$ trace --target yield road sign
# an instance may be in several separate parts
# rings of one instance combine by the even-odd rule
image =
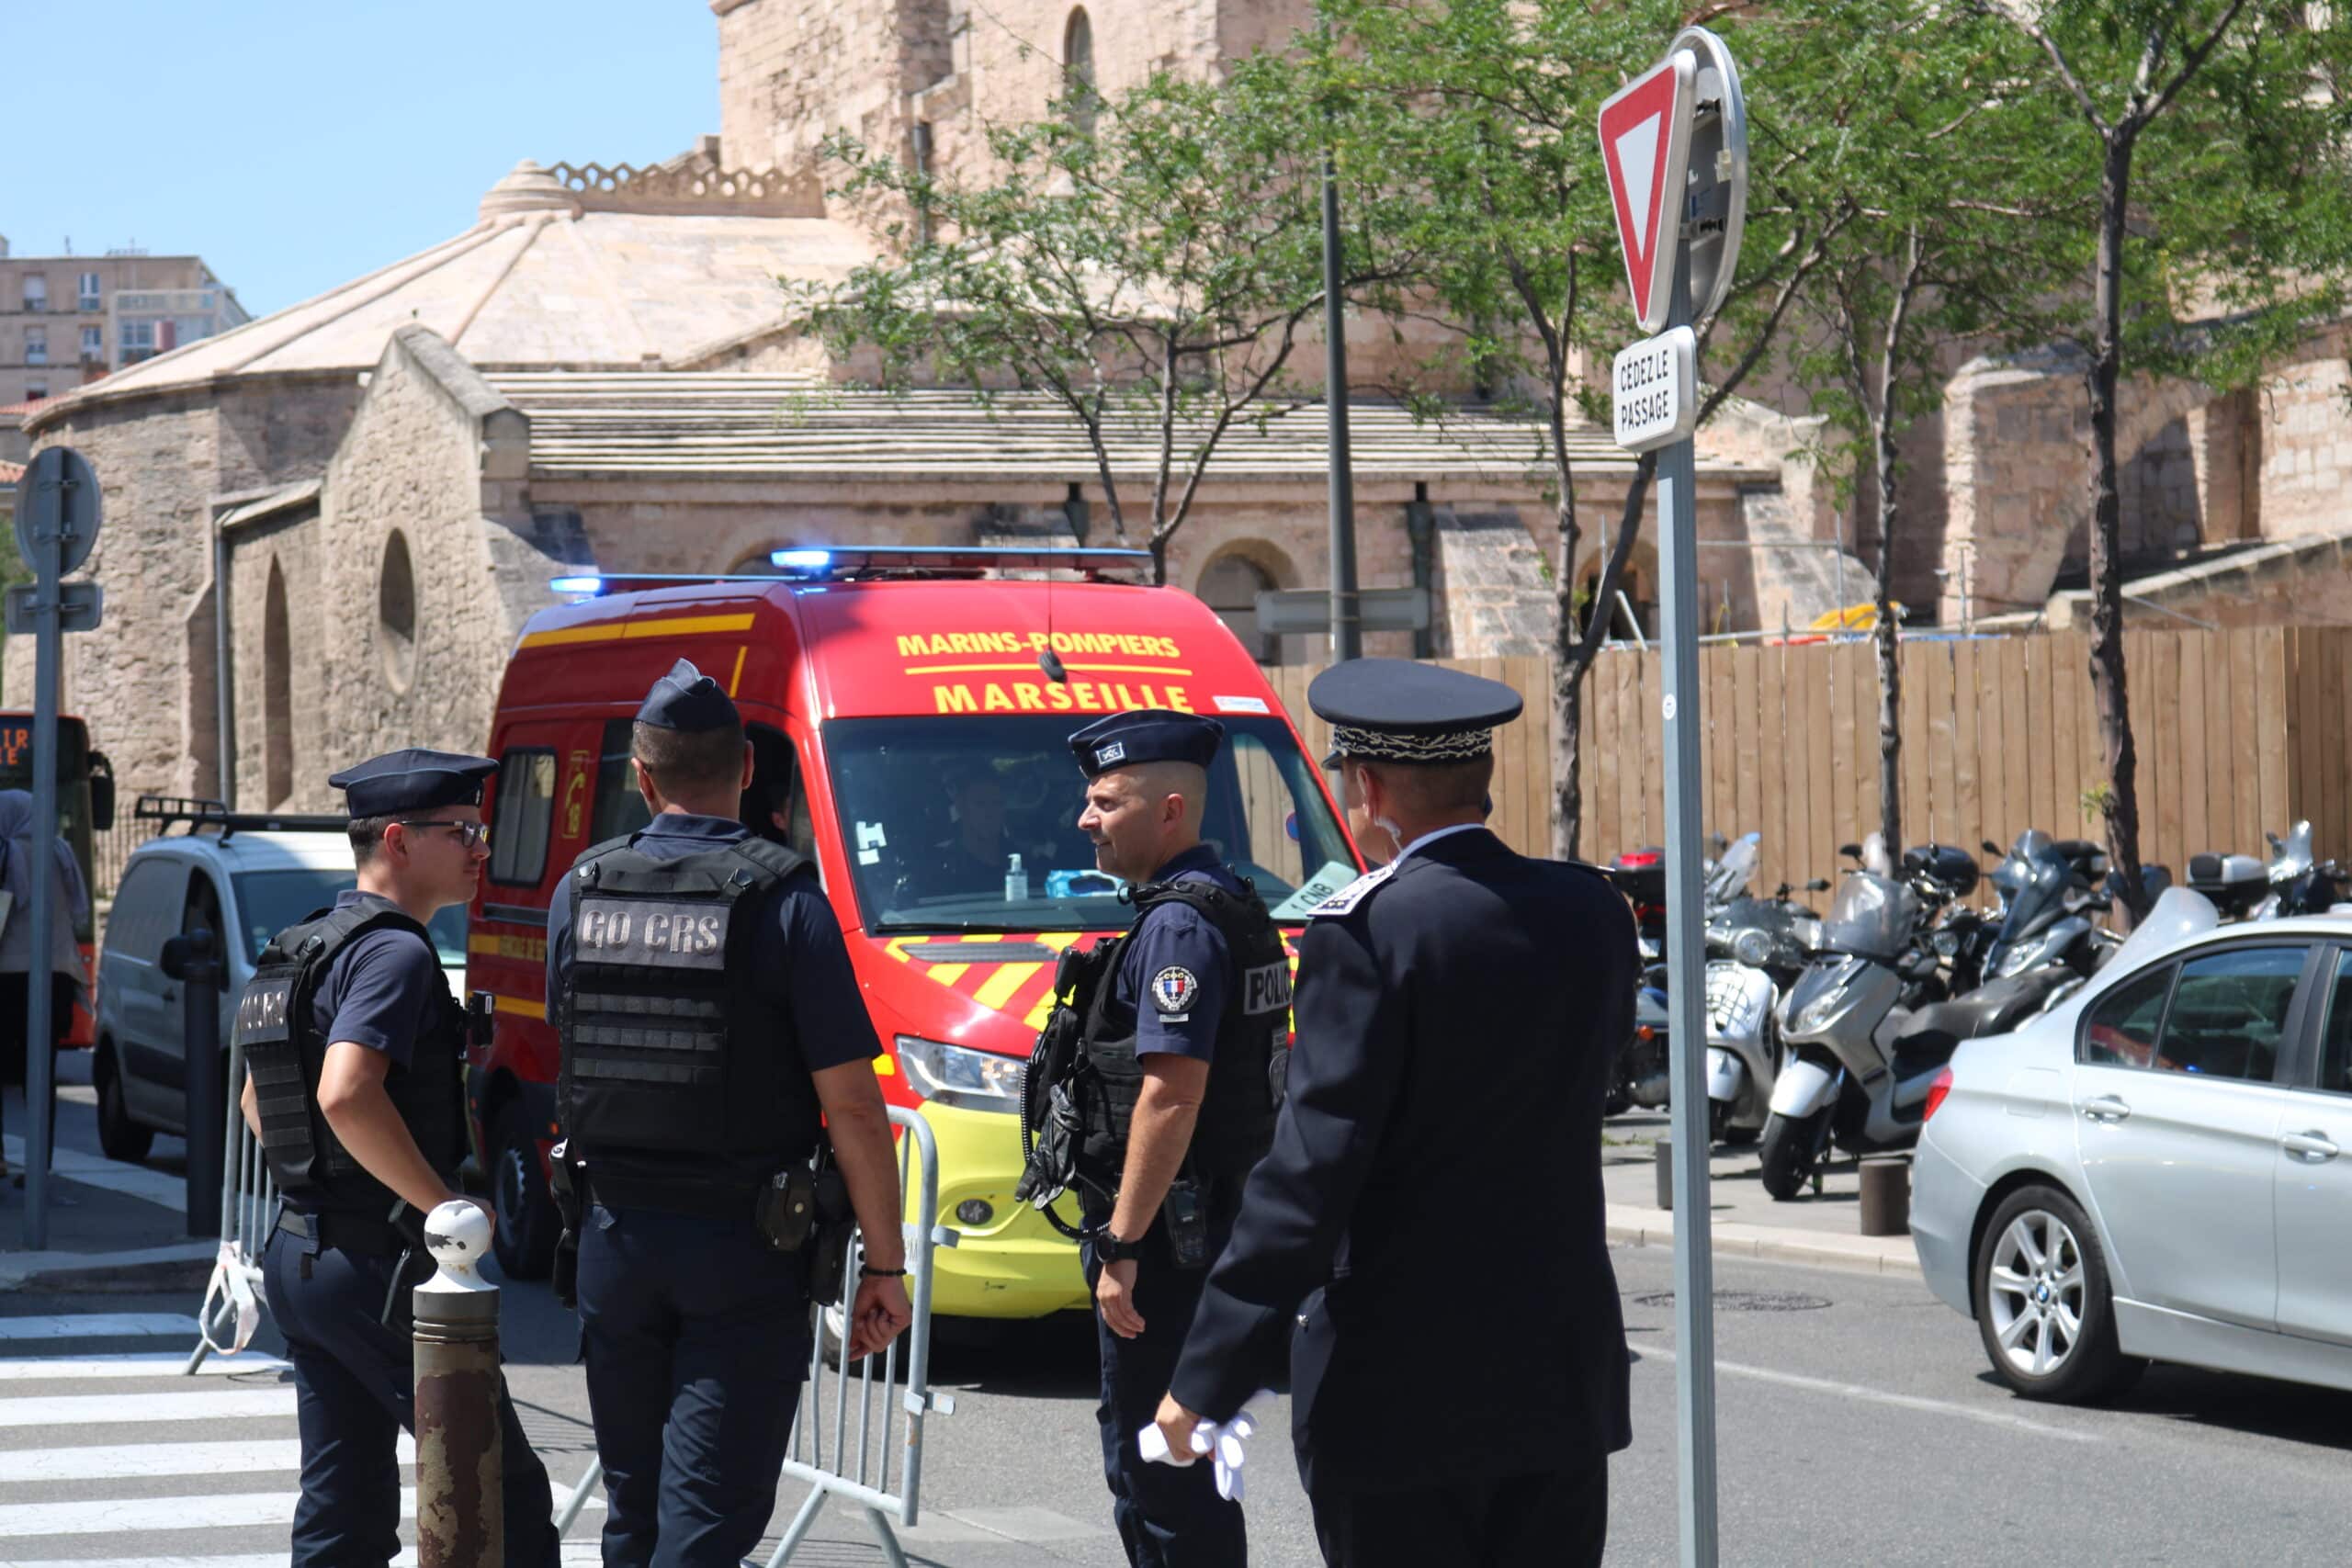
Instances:
[[[101,624],[103,599],[101,584],[91,580],[58,584],[60,630],[70,633],[94,630]],[[28,635],[36,630],[34,616],[39,583],[27,583],[9,587],[5,597],[6,628],[12,635]]]
[[[1616,355],[1611,374],[1615,439],[1620,446],[1638,454],[1689,438],[1694,430],[1698,409],[1695,333],[1690,326],[1678,326],[1660,335],[1633,344]]]
[[[1645,333],[1657,333],[1665,325],[1677,253],[1692,120],[1692,93],[1699,60],[1687,49],[1676,48],[1658,63],[1611,96],[1599,110],[1599,130],[1636,321]]]
[[[68,447],[48,447],[34,456],[19,482],[14,532],[24,562],[40,571],[41,544],[54,538],[59,554],[58,574],[73,571],[84,563],[94,547],[100,525],[99,489],[90,463]]]

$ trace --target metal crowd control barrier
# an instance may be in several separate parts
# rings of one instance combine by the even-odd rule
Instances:
[[[261,1258],[277,1213],[278,1194],[259,1145],[245,1122],[240,1105],[246,1070],[242,1044],[232,1037],[230,1051],[221,1168],[223,1176],[219,1259],[198,1315],[198,1339],[184,1371],[193,1375],[210,1353],[233,1354],[242,1349],[264,1304]]]
[[[781,1568],[792,1558],[831,1495],[860,1504],[892,1568],[907,1568],[907,1560],[891,1526],[918,1523],[924,1421],[929,1414],[953,1415],[953,1395],[933,1392],[928,1384],[933,1248],[956,1245],[957,1233],[938,1224],[938,1158],[933,1129],[916,1111],[893,1106],[888,1116],[907,1134],[899,1141],[901,1193],[914,1193],[913,1219],[904,1224],[911,1316],[910,1327],[880,1356],[827,1365],[826,1333],[837,1329],[837,1351],[845,1349],[849,1317],[864,1255],[863,1235],[852,1233],[838,1301],[811,1306],[813,1353],[781,1474],[812,1487],[765,1568]],[[559,1536],[567,1533],[603,1476],[601,1461],[593,1462],[556,1517]],[[894,1414],[903,1418],[894,1437]]]

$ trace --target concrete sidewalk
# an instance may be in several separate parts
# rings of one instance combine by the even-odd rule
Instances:
[[[4,1151],[10,1173],[0,1184],[0,1292],[103,1292],[202,1290],[209,1278],[219,1242],[187,1235],[183,1144],[178,1139],[158,1135],[149,1164],[129,1165],[107,1159],[97,1149],[94,1092],[88,1087],[88,1053],[70,1052],[61,1055],[57,1145],[51,1162],[46,1247],[37,1252],[24,1247],[26,1132],[29,1126],[23,1089],[14,1085],[6,1089]]]
[[[1909,1236],[1867,1237],[1859,1235],[1860,1182],[1857,1165],[1849,1159],[1824,1168],[1819,1193],[1784,1203],[1772,1200],[1761,1189],[1757,1151],[1753,1146],[1714,1149],[1711,1160],[1710,1212],[1712,1249],[1716,1255],[1760,1258],[1884,1274],[1918,1276],[1917,1254]],[[1672,1247],[1676,1216],[1656,1205],[1655,1145],[1670,1131],[1665,1112],[1633,1112],[1604,1122],[1603,1170],[1609,1238],[1626,1245]]]

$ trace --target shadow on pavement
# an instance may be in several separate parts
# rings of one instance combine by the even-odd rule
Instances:
[[[2136,1387],[2099,1406],[2115,1412],[2157,1418],[2184,1426],[2217,1428],[2344,1452],[2352,1452],[2352,1395],[2338,1390],[2182,1366],[2153,1365]],[[1988,1371],[1978,1373],[1978,1382],[2002,1391],[2007,1386]]]

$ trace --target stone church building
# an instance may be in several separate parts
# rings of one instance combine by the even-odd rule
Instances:
[[[1159,67],[1208,71],[1306,20],[1306,0],[1006,0],[984,8],[962,0],[709,0],[718,31],[719,132],[662,164],[517,164],[455,237],[318,297],[44,402],[26,423],[35,446],[71,443],[96,466],[108,524],[87,570],[107,587],[107,628],[68,640],[65,703],[88,718],[126,790],[231,795],[243,806],[332,805],[323,780],[338,764],[400,743],[481,749],[508,650],[558,574],[754,571],[783,545],[1113,540],[1094,461],[1076,425],[1047,404],[938,389],[887,398],[788,326],[776,278],[837,279],[874,253],[854,216],[828,210],[814,150],[836,128],[946,170],[977,173],[982,121],[1038,117],[1070,71],[1112,92]],[[2340,402],[2344,347],[2332,344],[2245,399],[2159,388],[2139,399],[2128,501],[2135,546],[2163,570],[2135,590],[2179,614],[2232,617],[2312,600],[2314,563],[2352,621],[2327,497],[2352,449]],[[1549,643],[1556,534],[1534,429],[1464,402],[1453,419],[1424,425],[1380,403],[1353,408],[1360,580],[1367,586],[1429,585],[1437,607],[1430,633],[1367,638],[1370,651],[1465,656],[1541,652]],[[1914,441],[1915,556],[1897,559],[1897,596],[1951,621],[2060,599],[2082,512],[2080,378],[2057,362],[1969,366]],[[1800,624],[1871,589],[1828,489],[1793,453],[1808,434],[1801,398],[1735,405],[1702,435],[1698,484],[1702,600],[1717,630]],[[1306,400],[1227,439],[1168,555],[1169,581],[1203,596],[1269,660],[1311,658],[1310,639],[1260,637],[1250,606],[1257,592],[1326,581],[1323,411]],[[1574,436],[1588,541],[1621,506],[1632,463],[1600,429]],[[1113,441],[1123,495],[1146,488],[1153,446],[1139,431]],[[1622,615],[1646,629],[1655,559],[1645,540],[1633,563]],[[5,700],[28,701],[31,660],[10,649]],[[1376,356],[1387,335],[1367,324],[1354,352]]]

